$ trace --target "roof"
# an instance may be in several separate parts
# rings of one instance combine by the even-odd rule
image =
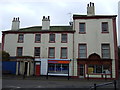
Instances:
[[[11,30],[3,31],[3,33],[6,32],[73,32],[73,30],[72,26],[50,26],[50,30],[42,30],[42,26],[32,26],[34,27],[21,28],[20,29],[15,31],[16,30]]]
[[[104,18],[110,18],[117,17],[117,15],[94,15],[90,16],[86,15],[82,15],[74,14],[73,17],[73,19],[91,19]]]

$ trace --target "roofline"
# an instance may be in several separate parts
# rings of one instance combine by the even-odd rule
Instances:
[[[74,30],[72,31],[2,31],[3,34],[9,34],[7,33],[11,34],[24,33],[74,33],[76,31]]]
[[[73,15],[73,19],[101,19],[112,18],[116,18],[118,16],[116,15],[96,15],[92,16],[82,15]]]

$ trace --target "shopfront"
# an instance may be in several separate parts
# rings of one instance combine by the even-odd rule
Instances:
[[[88,59],[78,59],[78,64],[77,62],[78,66],[78,74],[79,78],[112,78],[112,60],[110,59],[101,59],[99,55],[95,54],[91,54],[93,55],[90,55]]]
[[[48,60],[48,75],[57,75],[68,76],[69,71],[69,67],[70,59],[52,59]]]

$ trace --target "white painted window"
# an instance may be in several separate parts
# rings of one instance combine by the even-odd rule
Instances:
[[[78,57],[81,58],[86,58],[87,56],[87,51],[86,44],[79,44],[79,50]]]
[[[110,45],[108,44],[102,44],[102,58],[110,58]]]

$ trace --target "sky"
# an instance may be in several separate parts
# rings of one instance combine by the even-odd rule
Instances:
[[[72,20],[72,15],[75,14],[87,14],[87,5],[89,2],[93,2],[95,5],[95,14],[98,15],[118,15],[118,1],[120,1],[120,0],[0,0],[0,31],[1,31],[10,30],[12,25],[12,21],[14,17],[19,17],[20,19],[20,28],[22,28],[34,26],[41,26],[42,24],[42,20],[43,16],[50,16],[50,25],[69,25],[69,21]],[[0,38],[2,38],[2,33],[0,32]],[[120,38],[119,40],[119,46],[120,44]],[[118,28],[118,23],[117,25],[117,30]],[[116,31],[118,32],[118,30]],[[118,35],[118,33],[116,34]],[[1,43],[1,39],[0,41]]]

